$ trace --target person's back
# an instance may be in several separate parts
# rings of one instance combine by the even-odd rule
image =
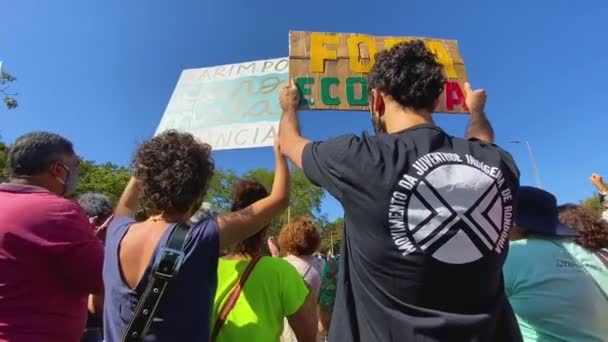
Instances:
[[[319,308],[319,318],[322,336],[326,337],[328,335],[334,308],[338,280],[339,266],[339,257],[333,257],[328,259],[324,266],[318,300]]]
[[[608,337],[608,326],[605,321],[608,316],[608,263],[604,264],[601,259],[602,249],[608,247],[608,222],[603,221],[596,213],[582,206],[570,204],[558,207],[556,198],[546,191],[529,187],[522,187],[520,191],[518,212],[516,218],[517,225],[513,231],[510,251],[504,267],[505,289],[516,314],[525,342],[548,341],[605,341]]]
[[[59,196],[73,190],[77,160],[68,141],[56,135],[45,133],[34,133],[18,139],[11,151],[11,183],[0,184],[0,341],[46,341],[69,342],[79,341],[85,327],[88,294],[102,292],[101,268],[103,257],[103,248],[80,205]],[[71,171],[60,176],[58,169]],[[30,157],[37,154],[41,154],[35,158]]]
[[[507,294],[515,312],[525,341],[604,341],[608,336],[608,325],[606,321],[608,314],[608,298],[585,269],[584,264],[604,269],[605,277],[604,286],[608,286],[608,273],[605,268],[593,253],[566,239],[541,239],[530,238],[512,242],[510,252],[505,265],[505,275]],[[584,262],[578,261],[575,255]]]
[[[214,303],[213,320],[214,329],[212,336],[218,341],[279,341],[283,328],[283,321],[286,317],[300,342],[312,342],[316,334],[316,312],[313,298],[298,271],[285,260],[272,257],[261,257],[267,226],[259,232],[232,247],[228,254],[220,259],[218,269],[218,285]],[[256,201],[267,196],[268,192],[262,184],[253,180],[241,180],[234,185],[233,201],[231,207],[232,212],[238,211]],[[233,299],[234,293],[239,297]]]
[[[279,245],[282,252],[287,255],[284,259],[294,267],[304,280],[311,293],[315,302],[318,298],[321,284],[322,264],[313,254],[317,249],[321,241],[317,227],[310,218],[302,216],[294,218],[282,228],[279,237]],[[297,341],[297,338],[286,320],[284,325],[285,327],[280,340],[284,342],[291,341]],[[321,332],[320,325],[318,330]]]
[[[101,193],[88,192],[81,195],[77,198],[77,202],[83,209],[88,217],[90,222],[95,226],[96,235],[101,241],[105,241],[105,236],[107,225],[112,218],[112,212],[113,210],[111,202],[109,198]],[[97,314],[89,313],[87,319],[85,332],[80,342],[103,342],[102,329],[102,323],[101,314]]]
[[[217,341],[278,341],[283,330],[283,318],[294,315],[304,304],[309,292],[300,275],[288,262],[280,258],[262,257],[258,262],[244,285],[241,294],[218,336]],[[250,261],[249,260],[220,258],[218,269],[218,286],[215,299],[215,308],[213,314],[213,323],[217,320],[219,309],[225,303]]]
[[[472,114],[466,140],[449,136],[434,125],[431,115],[444,86],[442,68],[420,40],[396,45],[391,50],[380,53],[369,76],[370,108],[376,135],[348,135],[321,142],[311,142],[299,136],[295,116],[298,94],[294,84],[282,92],[281,103],[284,110],[280,128],[282,146],[290,146],[285,152],[295,164],[302,168],[308,179],[329,191],[345,209],[344,237],[342,241],[338,290],[330,331],[331,339],[343,341],[392,341],[413,340],[436,341],[517,341],[521,339],[514,316],[504,293],[501,270],[508,248],[508,240],[519,182],[519,172],[509,154],[493,144],[493,132],[483,112],[485,93],[466,86],[467,104]]]
[[[104,281],[106,288],[106,305],[104,315],[105,337],[107,341],[120,341],[126,324],[132,319],[137,302],[144,292],[152,274],[154,265],[158,263],[161,248],[166,245],[170,230],[153,222],[136,223],[130,218],[118,217],[112,223],[106,235],[106,247],[108,251],[104,268]],[[178,275],[167,289],[159,306],[154,322],[153,332],[147,339],[159,341],[180,340],[189,340],[194,336],[204,337],[208,332],[205,325],[201,324],[201,314],[206,314],[209,318],[211,304],[213,299],[211,295],[216,287],[216,276],[218,245],[218,232],[217,219],[212,217],[191,226],[184,253],[185,257]],[[118,268],[112,266],[119,265],[117,250],[121,250],[122,262],[129,260],[141,266],[144,270],[140,280],[132,276],[123,278]],[[138,243],[140,248],[130,248],[129,243]],[[125,237],[128,231],[131,236],[128,242]],[[187,307],[184,303],[190,303]]]
[[[178,272],[163,291],[156,311],[141,310],[142,317],[151,317],[152,321],[148,331],[134,331],[145,341],[208,341],[210,336],[211,310],[217,282],[217,260],[220,251],[245,239],[269,223],[273,216],[285,208],[288,196],[289,175],[286,163],[275,145],[276,169],[272,192],[266,197],[254,202],[234,213],[207,216],[200,222],[193,215],[200,208],[214,170],[210,146],[199,141],[190,134],[173,131],[166,131],[145,142],[138,148],[133,161],[133,177],[127,186],[115,211],[116,218],[110,223],[106,238],[106,258],[104,264],[104,282],[106,294],[104,305],[104,339],[109,342],[119,341],[127,334],[134,335],[127,329],[137,313],[137,308],[149,286],[153,273],[161,258],[161,252],[167,245],[172,231],[176,225],[190,223],[183,251],[184,257]],[[143,208],[152,215],[144,222],[135,222],[134,218],[139,206],[140,199]]]
[[[508,247],[508,223],[518,180],[513,165],[498,148],[479,142],[471,142],[449,136],[436,127],[421,126],[399,134],[371,136],[364,135],[357,142],[357,155],[346,155],[335,161],[341,164],[347,179],[367,179],[364,183],[357,184],[356,190],[343,187],[341,201],[345,210],[345,234],[340,279],[350,282],[350,287],[343,287],[338,294],[332,326],[355,330],[353,324],[362,332],[361,340],[370,340],[383,336],[425,336],[438,340],[499,340],[503,336],[508,337],[509,311],[503,289],[501,269]],[[353,306],[366,308],[352,312]],[[362,161],[375,161],[368,165]]]
[[[293,219],[282,228],[279,235],[279,244],[281,252],[287,255],[283,258],[287,261],[297,270],[313,293],[315,299],[318,298],[319,288],[320,288],[322,271],[323,271],[322,264],[319,259],[312,255],[317,249],[320,244],[321,240],[317,227],[309,217],[301,216]]]

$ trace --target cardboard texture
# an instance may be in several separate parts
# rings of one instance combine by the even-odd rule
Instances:
[[[368,111],[367,100],[368,95],[367,84],[367,75],[374,63],[376,53],[391,47],[400,42],[418,39],[423,40],[426,46],[438,56],[438,61],[443,65],[446,78],[446,86],[440,97],[436,112],[451,113],[467,113],[464,97],[464,84],[467,80],[464,62],[458,50],[457,41],[431,38],[411,37],[376,36],[348,33],[328,33],[291,31],[289,51],[289,77],[296,80],[303,99],[299,107],[306,109]]]

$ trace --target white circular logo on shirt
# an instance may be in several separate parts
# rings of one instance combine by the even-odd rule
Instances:
[[[417,160],[410,171],[418,171],[413,175],[407,174],[402,177],[392,195],[389,211],[389,224],[391,235],[398,249],[405,255],[417,252],[427,253],[437,260],[451,264],[464,264],[476,261],[492,252],[501,253],[507,240],[512,223],[512,198],[510,189],[506,186],[502,172],[498,168],[489,166],[466,154],[464,159],[454,153],[432,153]]]

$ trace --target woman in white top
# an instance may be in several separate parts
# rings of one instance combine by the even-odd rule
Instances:
[[[289,222],[281,231],[279,238],[279,247],[282,253],[287,255],[283,258],[290,263],[302,276],[305,282],[314,295],[315,300],[317,300],[321,284],[322,268],[322,262],[313,255],[319,247],[320,241],[320,236],[314,223],[308,217],[298,217]],[[297,341],[290,327],[286,324],[281,340],[284,341]]]

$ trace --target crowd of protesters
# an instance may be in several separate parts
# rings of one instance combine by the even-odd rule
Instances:
[[[608,188],[599,175],[590,177],[602,200],[603,214],[573,203],[560,206],[549,191],[519,185],[519,171],[510,154],[494,144],[494,132],[485,114],[486,92],[464,86],[470,119],[465,138],[452,137],[433,123],[432,114],[445,83],[442,67],[420,41],[410,41],[378,54],[368,80],[369,107],[375,134],[347,135],[323,141],[310,141],[301,135],[297,115],[300,94],[293,81],[281,91],[279,100],[283,112],[274,149],[275,175],[271,190],[254,180],[241,180],[235,184],[231,211],[217,214],[203,203],[214,169],[210,146],[187,133],[167,130],[138,146],[131,165],[133,175],[116,207],[102,194],[86,193],[74,201],[70,196],[78,181],[79,158],[70,140],[52,133],[34,132],[16,139],[9,152],[10,181],[0,185],[0,341],[21,342],[140,341],[608,341],[608,199]],[[287,159],[303,170],[308,180],[330,192],[344,207],[345,221],[339,256],[319,257],[320,233],[311,218],[297,217],[284,225],[277,240],[266,237],[271,221],[289,204],[290,180]],[[146,219],[136,219],[136,214],[143,209]],[[266,244],[271,255],[264,254]]]

